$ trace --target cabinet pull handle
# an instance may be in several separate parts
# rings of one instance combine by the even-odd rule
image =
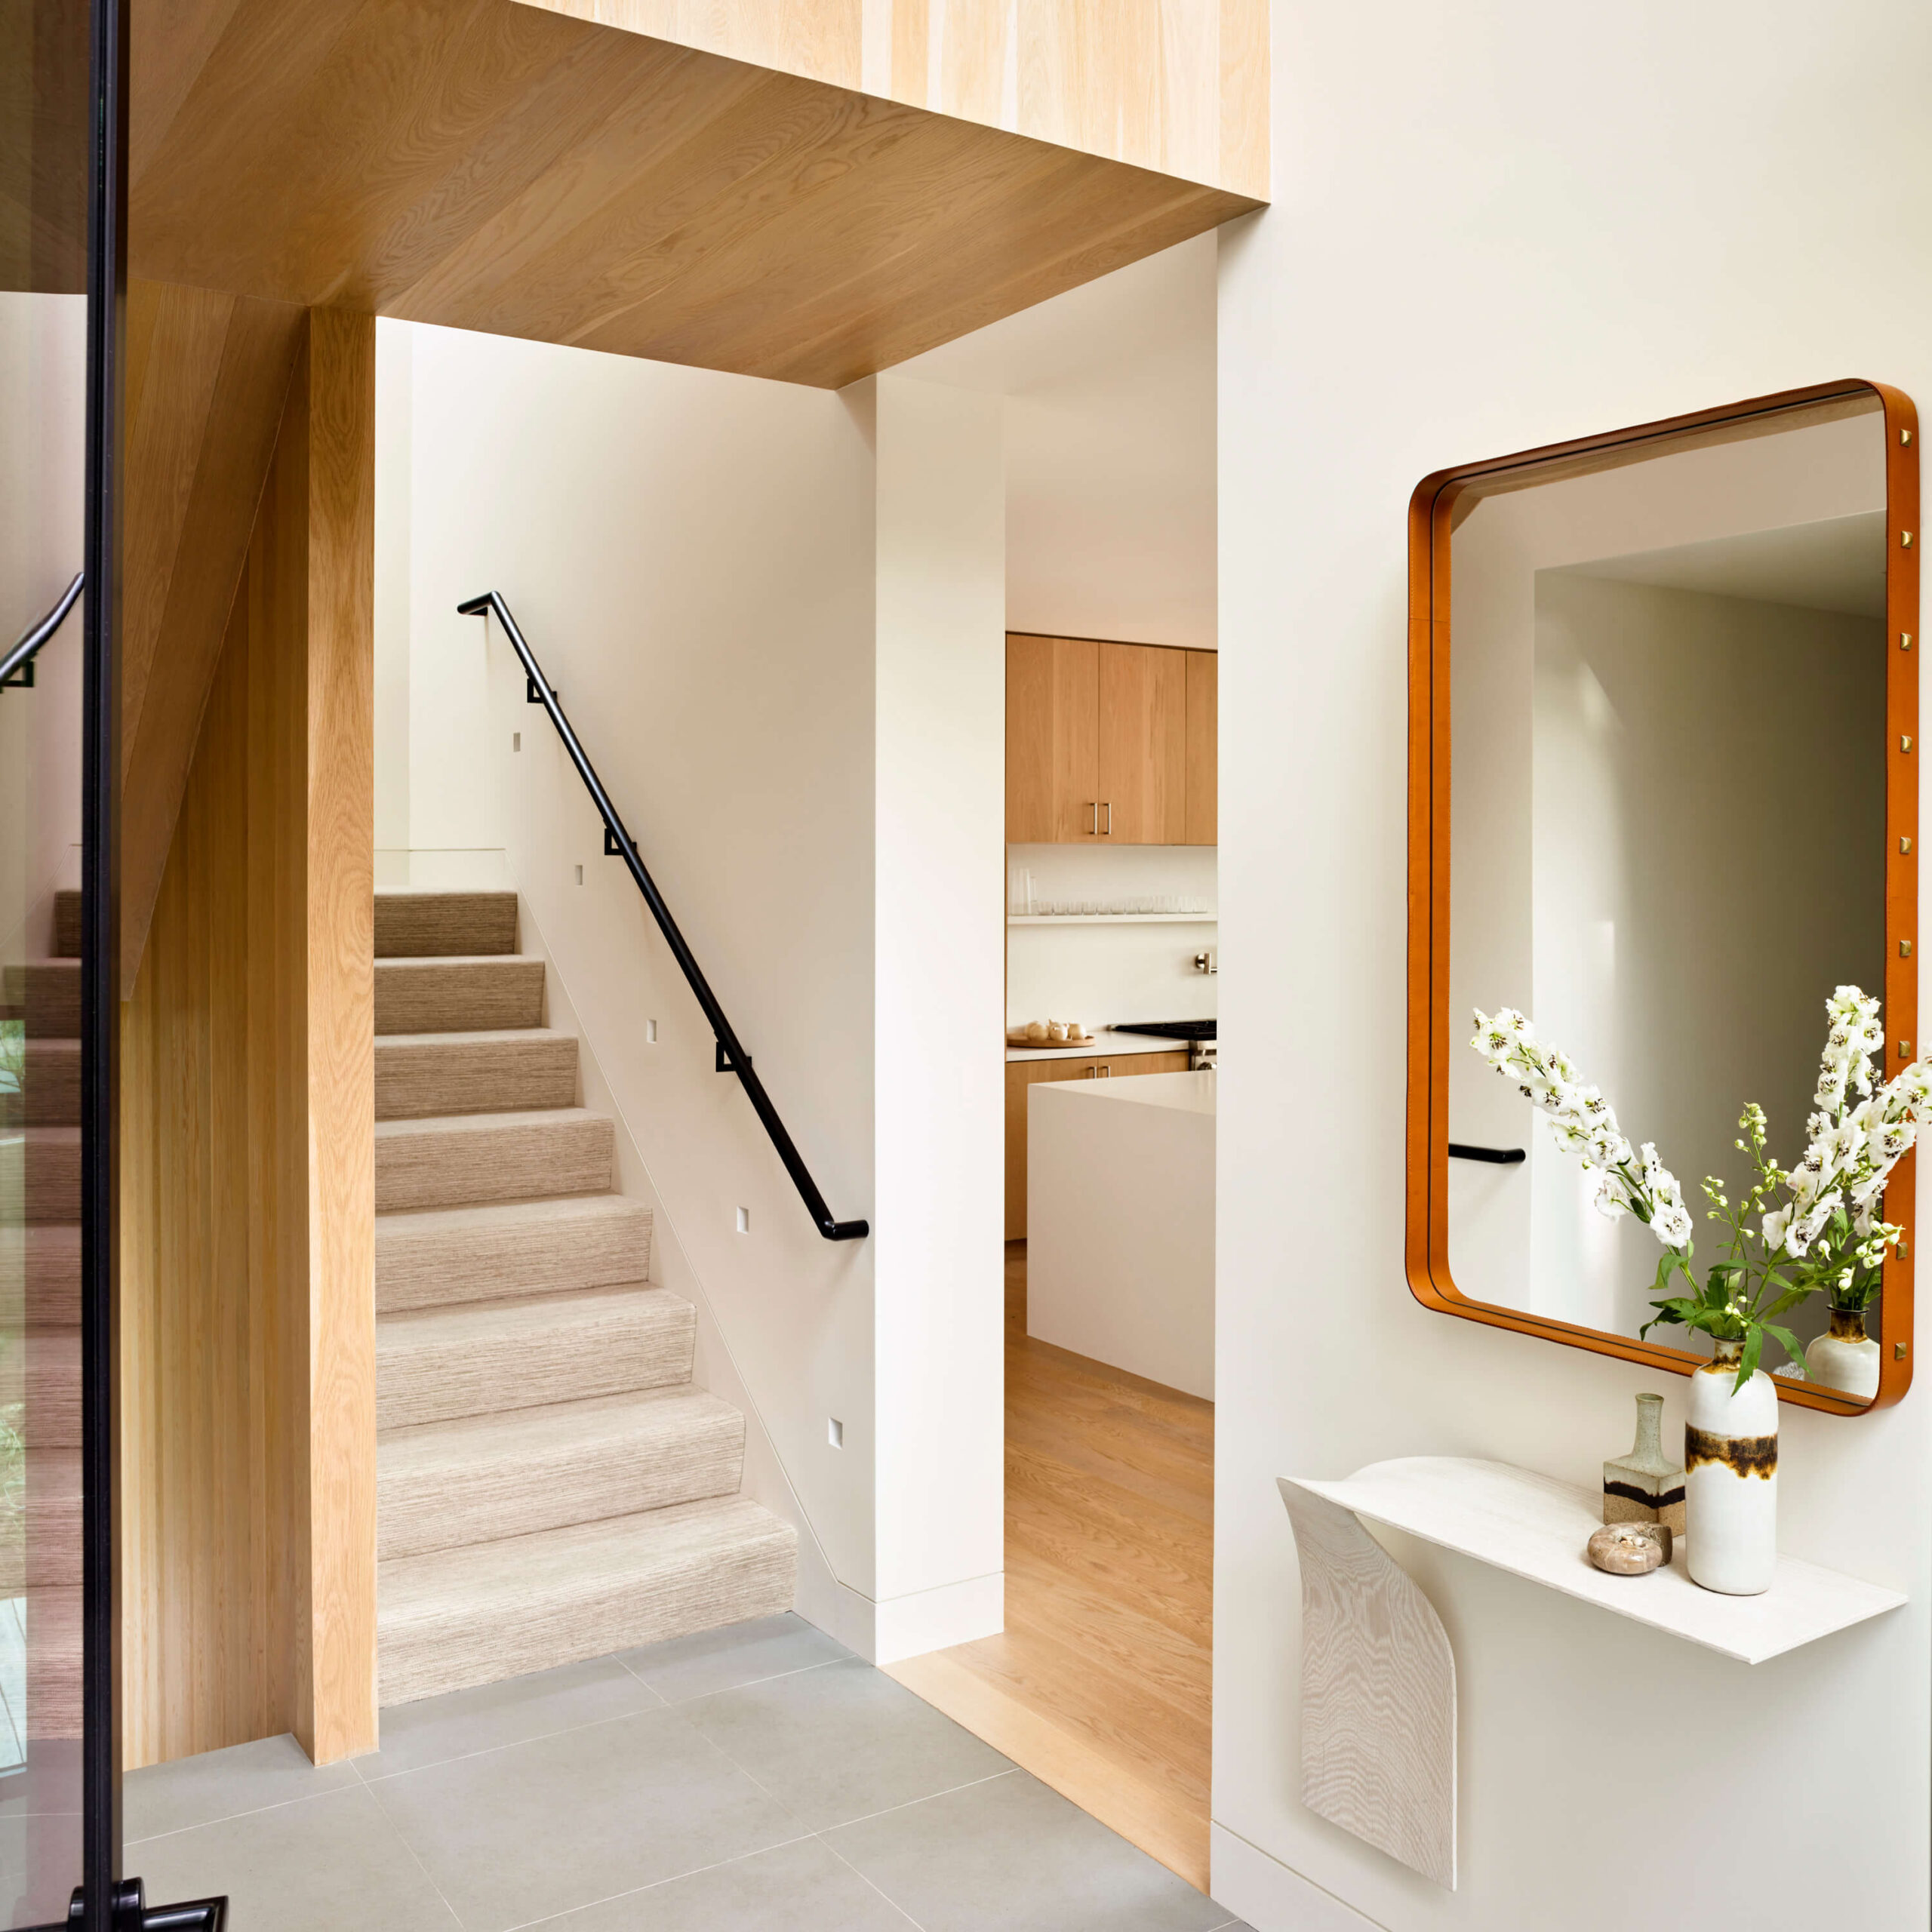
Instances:
[[[1098,802],[1090,801],[1089,808],[1090,823],[1089,826],[1089,835],[1097,836],[1099,830],[1098,817]]]
[[[1111,1064],[1103,1064],[1098,1068],[1097,1072],[1100,1077],[1111,1077]]]
[[[1112,830],[1112,811],[1111,801],[1105,801],[1105,808],[1106,814],[1106,822],[1104,835],[1111,836]]]

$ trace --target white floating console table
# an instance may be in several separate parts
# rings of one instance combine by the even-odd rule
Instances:
[[[1601,1519],[1599,1495],[1509,1465],[1463,1458],[1411,1457],[1371,1464],[1343,1481],[1279,1480],[1297,1540],[1303,1589],[1303,1800],[1312,1810],[1451,1888],[1455,1884],[1454,1672],[1444,1632],[1423,1595],[1361,1525],[1364,1520],[1397,1529],[1751,1665],[1764,1661],[1904,1604],[1903,1593],[1783,1555],[1769,1592],[1743,1598],[1706,1591],[1690,1582],[1681,1558],[1645,1577],[1611,1577],[1589,1564],[1583,1546]]]

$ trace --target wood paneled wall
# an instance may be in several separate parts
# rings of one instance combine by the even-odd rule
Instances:
[[[122,638],[122,907],[123,995],[131,994],[276,434],[300,336],[301,309],[200,288],[133,281],[127,306],[125,547]]]
[[[124,1031],[122,1277],[124,1644],[126,1762],[147,1764],[292,1730],[320,1763],[375,1744],[373,1078],[373,320],[319,311],[298,328],[295,368],[210,691]]]
[[[525,0],[534,5],[1023,135],[1265,201],[1269,193],[1267,0]]]

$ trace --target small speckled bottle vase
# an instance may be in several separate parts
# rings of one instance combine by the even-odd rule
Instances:
[[[1686,1534],[1684,1470],[1665,1455],[1661,1447],[1662,1395],[1645,1392],[1635,1396],[1637,1420],[1634,1446],[1628,1455],[1604,1462],[1602,1520],[1607,1525],[1622,1521],[1660,1522],[1671,1534],[1665,1540],[1668,1561],[1672,1539]]]
[[[1764,1593],[1772,1583],[1777,1556],[1777,1398],[1772,1380],[1760,1369],[1734,1394],[1742,1348],[1738,1342],[1718,1340],[1715,1359],[1691,1373],[1685,1427],[1687,1565],[1692,1581],[1715,1592],[1743,1596]]]
[[[1832,1309],[1829,1332],[1816,1337],[1805,1349],[1806,1377],[1816,1383],[1869,1401],[1877,1395],[1880,1378],[1881,1354],[1878,1344],[1867,1336],[1863,1311]]]

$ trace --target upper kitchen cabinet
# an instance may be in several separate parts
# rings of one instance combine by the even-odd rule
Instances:
[[[1166,648],[1013,634],[1008,638],[1007,839],[1011,843],[1213,844],[1215,838],[1214,654]]]
[[[1212,651],[1186,651],[1186,684],[1185,844],[1214,845],[1217,843],[1217,696],[1218,655]]]

